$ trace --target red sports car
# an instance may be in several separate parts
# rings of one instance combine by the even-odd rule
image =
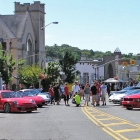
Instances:
[[[38,95],[37,97],[35,93],[30,91],[30,89],[28,90],[29,89],[24,89],[17,92],[20,96],[21,96],[26,99],[33,99],[36,103],[38,107],[43,107],[41,106],[45,105],[45,101],[46,103],[45,99],[39,96]]]
[[[13,112],[19,112],[23,111],[30,112],[37,110],[37,106],[34,100],[32,99],[25,99],[20,96],[20,95],[13,91],[7,90],[0,90],[0,110],[2,110],[6,113]]]
[[[124,97],[122,102],[122,106],[129,110],[132,110],[134,108],[140,108],[140,94],[135,94],[127,96]]]

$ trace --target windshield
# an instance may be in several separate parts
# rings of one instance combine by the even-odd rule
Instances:
[[[20,96],[24,97],[25,96],[34,96],[34,94],[28,91],[24,91],[26,92],[17,92]]]
[[[127,87],[125,88],[121,90],[129,90],[133,88],[134,87]]]
[[[44,92],[42,93],[37,94],[39,95],[48,95],[50,93],[48,92]]]
[[[3,99],[4,98],[21,98],[21,97],[18,93],[14,92],[3,92],[1,94]]]
[[[140,93],[140,90],[134,90],[130,92],[129,91],[128,95],[133,94]]]
[[[33,90],[28,91],[34,94],[36,94],[41,93],[39,91],[34,89],[35,90]]]

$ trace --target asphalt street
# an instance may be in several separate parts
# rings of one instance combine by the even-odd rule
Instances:
[[[65,106],[63,100],[62,100],[59,105],[49,105],[42,108],[38,108],[38,110],[34,112],[30,113],[12,113],[6,114],[0,111],[0,139],[7,140],[110,140],[117,139],[119,140],[140,139],[140,118],[139,120],[140,112],[139,108],[131,111],[120,107],[120,106],[109,103],[108,102],[106,106],[94,107],[91,105],[88,107],[83,107],[84,101],[82,101],[82,107],[75,107],[75,105],[70,103],[70,106]],[[130,125],[127,127],[122,125]],[[113,123],[112,121],[113,118]]]

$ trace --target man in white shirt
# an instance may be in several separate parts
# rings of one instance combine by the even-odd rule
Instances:
[[[77,81],[75,81],[74,85],[72,87],[72,100],[74,96],[77,92],[78,94],[80,90],[80,88]]]
[[[104,83],[102,83],[101,88],[101,94],[103,105],[102,103],[103,106],[106,105],[106,99],[107,87]]]

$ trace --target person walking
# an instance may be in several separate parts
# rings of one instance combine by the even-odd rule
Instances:
[[[78,94],[80,90],[80,88],[77,81],[75,81],[74,85],[72,87],[72,100],[74,96],[77,92]]]
[[[65,83],[64,90],[64,98],[65,106],[69,106],[68,101],[69,103],[69,90],[68,85],[69,84]]]
[[[85,95],[85,107],[87,105],[88,107],[88,104],[90,96],[90,87],[88,83],[87,83],[84,89]]]
[[[96,96],[97,92],[96,83],[92,83],[94,84],[92,85],[90,90],[92,95],[92,104],[95,108],[95,104],[97,97],[96,99],[97,94]]]
[[[100,101],[101,91],[101,87],[99,86],[101,86],[99,82],[97,80],[96,82],[96,86],[97,92],[96,96],[97,100],[97,105],[95,106],[100,106]]]
[[[101,94],[102,102],[103,102],[102,106],[106,105],[106,97],[107,87],[104,83],[104,81],[101,86]]]
[[[110,95],[110,83],[107,83],[107,88],[108,98]]]
[[[51,105],[54,99],[54,94],[52,85],[50,85],[49,91],[50,99]]]
[[[55,83],[55,86],[53,87],[54,97],[55,101],[54,102],[54,106],[56,101],[58,106],[59,105],[60,99],[60,88],[58,83]]]
[[[6,90],[6,84],[4,82],[2,85],[2,90]]]

